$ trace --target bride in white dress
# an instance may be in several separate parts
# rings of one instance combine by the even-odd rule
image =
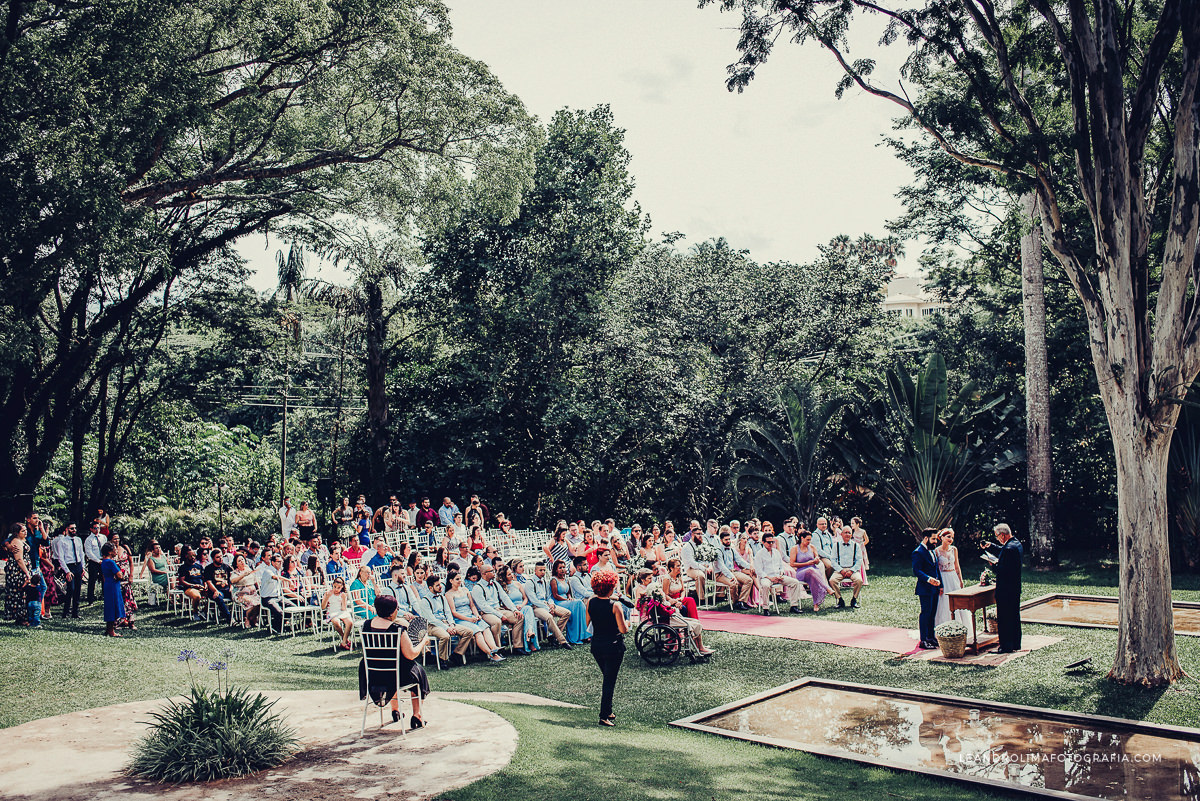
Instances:
[[[935,619],[935,625],[949,621],[951,617],[947,592],[962,588],[963,582],[957,548],[953,546],[954,534],[952,529],[947,528],[938,533],[941,543],[934,551],[941,577],[943,591],[939,598]],[[960,609],[954,616],[970,629],[970,612]]]

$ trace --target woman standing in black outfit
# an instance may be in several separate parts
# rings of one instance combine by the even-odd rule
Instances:
[[[586,620],[593,630],[591,652],[601,670],[603,678],[599,720],[600,725],[615,726],[615,716],[612,710],[613,692],[625,651],[624,635],[628,629],[623,612],[611,596],[618,582],[617,573],[601,569],[591,576],[591,586],[595,594],[588,602],[586,609]]]

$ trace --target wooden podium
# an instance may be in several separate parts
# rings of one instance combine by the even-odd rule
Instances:
[[[972,641],[970,645],[974,654],[978,654],[980,650],[980,644],[977,631],[975,612],[983,609],[985,616],[985,635],[983,647],[987,647],[999,641],[998,637],[986,635],[986,607],[995,604],[995,585],[974,585],[945,593],[948,602],[951,619],[954,619],[956,611],[970,611],[972,619]]]

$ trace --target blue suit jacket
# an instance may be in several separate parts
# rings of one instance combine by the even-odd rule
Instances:
[[[919,596],[928,594],[937,595],[941,588],[928,583],[930,579],[941,580],[936,558],[930,549],[919,543],[912,553],[912,572],[917,579],[915,594]]]

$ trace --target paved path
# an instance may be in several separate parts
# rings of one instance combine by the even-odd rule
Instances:
[[[125,801],[265,801],[291,799],[310,801],[343,801],[368,798],[429,799],[497,772],[508,764],[517,746],[517,732],[506,720],[488,711],[434,695],[425,706],[429,727],[402,736],[394,723],[380,729],[377,709],[368,712],[366,737],[359,738],[363,707],[355,692],[316,691],[265,693],[280,700],[276,707],[297,732],[305,750],[292,762],[260,774],[203,785],[165,786],[124,776],[131,744],[144,733],[149,713],[162,707],[162,700],[141,701],[70,713],[25,724],[4,730],[5,749],[0,749],[0,796],[7,801],[105,801],[109,799]],[[496,697],[488,700],[524,703],[511,697]]]

